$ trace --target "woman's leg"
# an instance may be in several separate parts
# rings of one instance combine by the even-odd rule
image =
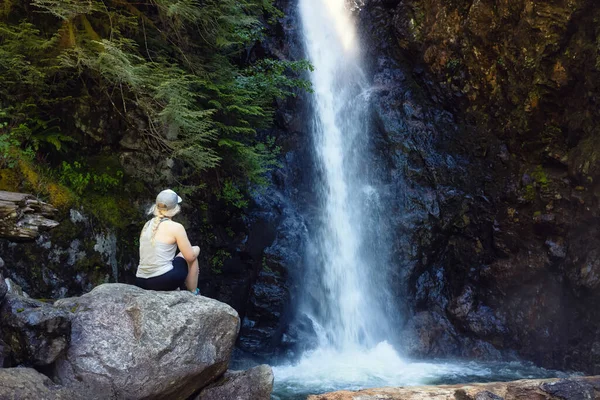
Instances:
[[[197,287],[198,282],[199,268],[198,260],[196,258],[192,263],[188,263],[188,272],[187,276],[185,280],[185,284],[187,289],[192,292],[195,292]],[[182,252],[176,256],[183,258]]]

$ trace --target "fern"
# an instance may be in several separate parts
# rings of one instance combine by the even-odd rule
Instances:
[[[6,113],[2,119],[12,138],[2,142],[3,150],[8,147],[20,154],[38,153],[38,158],[50,158],[55,167],[69,161],[66,150],[74,143],[86,143],[85,136],[90,136],[94,143],[103,140],[97,128],[74,123],[70,110],[77,110],[85,116],[106,113],[109,106],[113,126],[120,126],[124,131],[106,133],[118,139],[125,131],[134,130],[143,138],[139,145],[158,156],[174,158],[184,165],[189,179],[201,179],[203,171],[220,166],[224,174],[234,177],[237,185],[244,185],[248,182],[264,183],[264,175],[277,165],[275,161],[276,146],[260,141],[256,131],[271,126],[275,101],[309,89],[307,81],[293,77],[310,65],[265,59],[252,65],[240,66],[249,45],[264,35],[265,18],[271,22],[282,15],[269,0],[157,0],[137,3],[124,0],[25,0],[21,2],[5,2],[1,13],[7,16],[0,25],[0,107]],[[93,150],[81,147],[81,152]]]
[[[64,20],[70,20],[77,16],[91,13],[100,9],[100,4],[94,0],[31,0],[32,4],[42,10]]]

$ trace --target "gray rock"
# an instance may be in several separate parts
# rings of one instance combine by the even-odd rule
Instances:
[[[6,284],[7,290],[7,294],[11,294],[19,296],[27,297],[28,298],[29,296],[23,290],[20,286],[11,279],[9,278],[5,278],[4,281],[5,286]]]
[[[261,365],[245,371],[229,371],[217,382],[202,390],[201,394],[194,400],[269,400],[272,393],[274,377],[271,367],[267,365]]]
[[[68,313],[40,301],[9,293],[5,298],[0,309],[1,338],[10,348],[8,353],[15,364],[22,364],[30,366],[46,366],[52,364],[65,350],[69,342],[71,325]]]
[[[486,390],[481,392],[477,393],[475,397],[475,400],[504,400],[504,398]]]
[[[54,384],[49,378],[33,369],[29,368],[9,368],[5,369],[0,369],[0,400],[16,399],[20,399],[69,400],[77,398],[72,392],[65,388]]]
[[[592,400],[596,398],[594,388],[590,383],[580,380],[562,379],[555,382],[543,383],[540,385],[540,389],[547,393],[564,400]]]
[[[0,369],[2,368],[6,368],[10,366],[10,349],[8,345],[1,339],[0,340]]]
[[[6,283],[3,278],[1,271],[0,274],[0,304],[8,292],[8,287]]]
[[[375,388],[356,391],[341,391],[308,396],[307,400],[414,400],[448,399],[461,400],[502,400],[502,397],[494,393],[502,393],[506,399],[515,400],[563,400],[594,399],[593,389],[600,377],[580,377],[567,380],[548,379],[544,380],[531,380],[527,379],[510,382],[503,382],[431,386],[411,387],[395,387]],[[542,393],[539,389],[549,388],[553,393]],[[563,388],[557,392],[552,389],[559,387]],[[581,388],[585,388],[585,397],[581,397],[584,392]],[[588,397],[590,388],[592,388],[591,397]]]
[[[65,356],[56,362],[55,375],[62,384],[88,399],[123,398],[134,399],[149,398],[185,399],[224,373],[227,369],[230,355],[239,329],[239,319],[237,313],[228,305],[184,291],[164,292],[146,291],[133,286],[121,284],[103,284],[82,297],[58,300],[55,304],[73,313],[72,319],[71,344]]]

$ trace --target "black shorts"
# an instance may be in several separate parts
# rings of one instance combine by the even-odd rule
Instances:
[[[159,291],[171,291],[179,288],[186,291],[185,280],[188,274],[188,265],[183,257],[177,257],[172,261],[173,269],[161,275],[150,278],[142,278],[136,277],[135,285],[143,289]]]

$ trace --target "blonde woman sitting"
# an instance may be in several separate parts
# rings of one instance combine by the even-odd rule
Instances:
[[[149,290],[165,291],[176,290],[177,288],[186,289],[194,293],[199,294],[197,287],[199,268],[197,257],[200,251],[200,247],[191,245],[184,227],[180,224],[171,220],[181,209],[179,204],[182,200],[174,191],[167,189],[159,193],[155,203],[149,211],[155,217],[144,225],[140,237],[140,261],[136,275],[136,286]],[[178,247],[180,252],[176,255]]]

